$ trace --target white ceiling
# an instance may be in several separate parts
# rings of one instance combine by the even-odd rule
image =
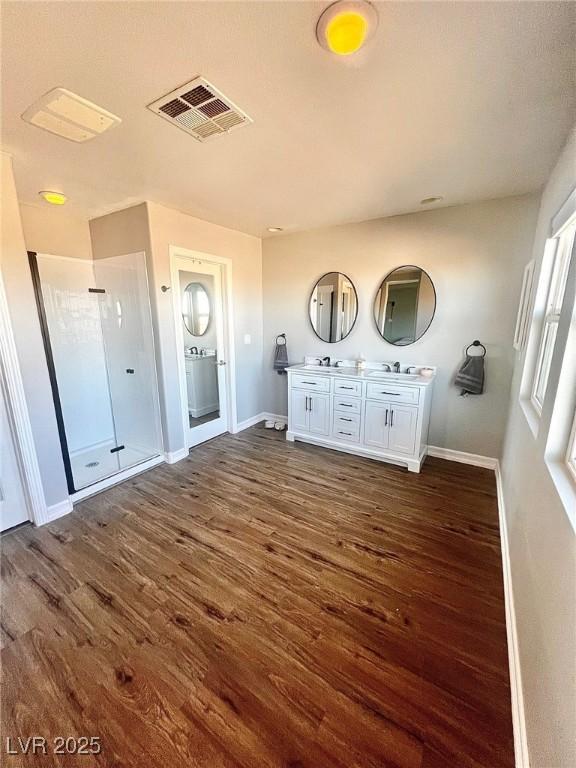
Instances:
[[[319,47],[314,38],[315,21],[327,3],[291,2],[83,2],[4,2],[2,54],[3,147],[13,153],[20,199],[37,204],[39,189],[60,189],[70,195],[70,210],[92,217],[147,198],[226,226],[263,236],[268,226],[301,229],[420,210],[420,199],[443,194],[443,206],[532,191],[543,184],[575,119],[574,64],[575,3],[539,2],[405,2],[377,3],[381,24],[367,48],[351,59],[337,59]],[[203,145],[146,109],[147,104],[197,75],[203,75],[254,119],[253,124]],[[86,144],[74,144],[22,122],[20,115],[35,99],[56,86],[63,86],[123,117],[120,126]]]

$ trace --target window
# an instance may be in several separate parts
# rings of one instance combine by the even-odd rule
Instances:
[[[554,349],[562,305],[569,269],[576,226],[572,225],[564,230],[561,235],[551,241],[554,250],[553,263],[546,302],[545,314],[538,351],[536,366],[531,394],[531,401],[538,414],[542,412]]]

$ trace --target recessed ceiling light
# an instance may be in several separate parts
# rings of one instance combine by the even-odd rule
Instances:
[[[378,18],[375,8],[369,3],[364,0],[339,0],[324,10],[317,23],[316,34],[320,45],[334,54],[344,56],[350,55],[358,51],[373,34],[378,24]]]
[[[46,202],[55,205],[64,205],[67,201],[67,196],[62,193],[54,191],[42,191],[38,193]]]
[[[121,122],[120,118],[95,104],[64,88],[55,88],[43,96],[22,114],[23,120],[43,129],[72,141],[80,143],[88,140],[105,131],[114,125]]]
[[[283,231],[283,228],[279,227],[268,227],[268,231],[272,233],[275,233]]]
[[[441,196],[431,196],[433,197],[428,197],[421,200],[420,203],[424,205],[435,203],[443,200],[444,198]]]

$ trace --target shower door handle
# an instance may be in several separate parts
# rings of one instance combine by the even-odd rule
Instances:
[[[225,366],[227,364],[226,361],[222,360],[220,360],[215,363],[218,366]]]
[[[127,368],[126,371],[127,374],[134,374],[135,372],[135,370],[131,368]]]

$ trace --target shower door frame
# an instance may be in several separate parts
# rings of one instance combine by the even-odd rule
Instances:
[[[50,341],[50,331],[44,305],[41,282],[37,259],[38,255],[52,256],[52,254],[40,254],[34,251],[28,251],[28,256],[41,331],[52,393],[58,431],[69,496],[73,503],[98,493],[131,477],[152,468],[165,461],[165,456],[163,450],[163,438],[160,413],[159,391],[157,377],[154,339],[153,334],[151,340],[154,353],[153,373],[156,385],[156,396],[158,407],[156,415],[158,433],[160,444],[158,455],[151,457],[124,469],[120,468],[115,472],[77,490],[74,483],[74,479],[67,438],[54,358]],[[150,304],[150,292],[148,287],[147,297]],[[56,258],[65,259],[69,257],[56,256]]]
[[[37,258],[39,252],[28,251],[28,256],[38,314],[53,400],[60,443],[69,495],[76,493],[63,414],[57,379],[56,369],[50,339],[50,332],[43,299],[42,290]]]

